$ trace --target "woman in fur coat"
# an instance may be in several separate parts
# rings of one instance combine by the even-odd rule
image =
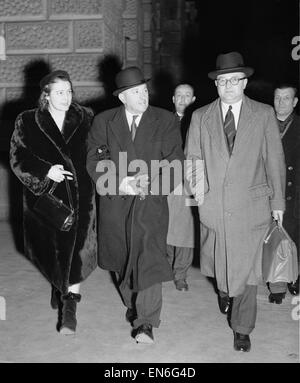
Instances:
[[[92,182],[86,171],[86,138],[92,119],[92,112],[72,101],[72,82],[67,72],[59,70],[46,75],[40,82],[41,94],[39,101],[39,108],[23,112],[16,119],[14,132],[11,139],[10,162],[12,170],[23,184],[24,234],[24,246],[27,255],[34,263],[52,285],[51,307],[61,309],[60,334],[73,334],[76,329],[76,307],[81,298],[79,292],[80,282],[87,278],[97,265],[96,254],[95,206],[94,189]],[[75,221],[69,231],[61,231],[55,228],[35,212],[34,206],[38,198],[43,194],[49,192],[54,182],[58,183],[54,194],[68,204],[68,197],[66,188],[65,177],[68,177],[75,213]]]

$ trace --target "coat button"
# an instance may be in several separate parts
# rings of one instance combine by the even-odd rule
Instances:
[[[292,182],[288,182],[287,185],[288,186],[292,186]]]
[[[289,196],[285,199],[289,201],[293,199],[291,198],[293,197]]]
[[[293,169],[292,165],[291,167],[290,165],[288,168],[289,171],[292,171]]]

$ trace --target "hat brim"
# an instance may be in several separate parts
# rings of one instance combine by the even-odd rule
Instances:
[[[113,93],[114,96],[117,96],[124,91],[131,88],[144,84],[150,81],[150,79],[144,79],[144,80],[139,82],[125,87],[121,87],[121,88],[115,90]]]
[[[224,74],[230,73],[241,72],[245,73],[246,77],[250,77],[254,72],[254,69],[250,67],[237,67],[233,68],[228,68],[226,69],[213,71],[208,73],[208,77],[213,80],[216,80],[217,76]]]

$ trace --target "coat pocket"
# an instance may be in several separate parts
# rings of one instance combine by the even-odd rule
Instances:
[[[254,200],[259,199],[264,197],[268,197],[272,195],[273,193],[272,189],[270,188],[268,184],[264,183],[264,184],[257,185],[249,188],[249,192],[252,199]]]

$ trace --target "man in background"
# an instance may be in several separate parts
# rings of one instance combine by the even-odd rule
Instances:
[[[278,123],[285,156],[286,168],[286,209],[284,214],[283,225],[290,237],[296,243],[299,263],[300,235],[300,117],[296,115],[295,110],[298,101],[297,90],[292,84],[284,83],[276,87],[274,93],[274,107]],[[299,275],[296,282],[288,284],[284,282],[269,283],[269,288],[271,293],[268,300],[272,303],[281,304],[287,290],[287,286],[292,295],[299,295]]]
[[[172,268],[174,276],[175,288],[180,291],[188,291],[189,287],[187,281],[187,272],[193,261],[194,243],[194,220],[191,206],[187,206],[188,195],[175,195],[173,191],[168,197],[169,215],[169,223],[167,241],[167,257]],[[181,133],[183,142],[184,143],[190,120],[189,116],[185,115],[186,109],[195,101],[194,90],[192,86],[188,84],[179,84],[175,89],[172,99],[175,107],[175,114],[180,122]]]

